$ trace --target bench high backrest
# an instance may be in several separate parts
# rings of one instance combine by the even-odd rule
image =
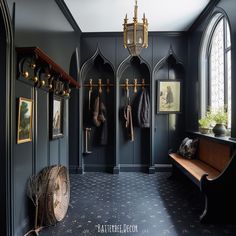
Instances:
[[[202,161],[216,169],[221,172],[225,169],[230,160],[231,156],[230,147],[229,145],[224,144],[209,140],[205,139],[200,139],[199,141],[198,154],[198,158]]]

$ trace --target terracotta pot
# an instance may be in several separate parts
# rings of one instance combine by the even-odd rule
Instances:
[[[213,133],[214,133],[216,137],[225,137],[226,135],[227,130],[224,124],[216,124],[213,129]]]

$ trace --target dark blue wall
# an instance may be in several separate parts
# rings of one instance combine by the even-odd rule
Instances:
[[[93,55],[98,46],[102,54],[107,60],[109,60],[114,67],[115,74],[120,63],[128,57],[128,51],[123,46],[123,38],[121,33],[83,33],[81,39],[81,65]],[[141,52],[141,57],[146,61],[149,68],[150,77],[152,78],[152,73],[155,66],[160,60],[167,56],[171,45],[178,59],[183,62],[183,66],[185,67],[187,63],[187,37],[185,33],[181,32],[158,32],[149,34],[149,47]],[[169,147],[175,147],[181,140],[182,136],[177,132],[172,130],[172,127],[170,127],[171,115],[155,115],[154,117],[155,121],[155,149],[154,158],[156,167],[162,167],[169,163],[167,155]],[[120,157],[120,164],[124,166],[123,170],[128,169],[140,168],[149,164],[149,149],[146,153],[141,150],[137,155],[138,148],[134,152],[135,147],[128,149],[124,156]],[[84,156],[84,162],[87,167],[97,165],[98,163],[96,159],[85,157]],[[79,153],[74,153],[71,162],[73,169],[75,169],[78,162]],[[140,147],[143,134],[138,128],[136,134],[136,141]],[[177,125],[179,130],[185,130],[184,123],[179,124],[177,120],[177,123],[172,124],[173,126]],[[98,161],[100,166],[106,167],[106,162],[101,160]],[[114,152],[110,150],[109,155],[111,159],[114,159]],[[161,138],[157,137],[159,133],[163,134]],[[143,150],[146,150],[145,142],[144,140]],[[125,145],[122,145],[121,150],[125,149]],[[149,135],[147,134],[148,139],[144,139],[149,141]],[[143,153],[141,158],[139,153]],[[155,108],[156,106],[156,100],[155,102]]]
[[[78,96],[78,92],[72,92],[72,98],[70,101],[70,118],[68,116],[68,101],[65,107],[65,137],[59,140],[49,141],[48,132],[48,94],[40,89],[35,89],[16,80],[15,83],[13,109],[13,133],[16,134],[16,100],[20,96],[34,99],[37,106],[35,110],[34,123],[34,142],[16,145],[16,136],[11,137],[14,141],[12,160],[13,218],[13,224],[14,236],[18,235],[22,236],[29,227],[28,220],[28,201],[26,195],[26,184],[29,176],[36,173],[44,167],[53,164],[61,163],[68,166],[69,156],[70,154],[70,165],[74,170],[78,170],[79,166],[79,146],[81,142],[79,139],[78,123],[81,122],[81,117],[78,112],[79,108]],[[43,28],[39,30],[33,23],[29,28],[21,28],[25,14],[21,9],[27,9],[32,17],[35,14],[28,8],[20,5],[24,2],[28,3],[33,1],[16,1],[16,15],[15,36],[16,46],[38,46],[46,52],[53,59],[68,72],[70,71],[78,80],[78,64],[80,66],[94,54],[98,44],[103,55],[113,64],[116,72],[119,65],[128,55],[128,51],[122,47],[123,39],[121,33],[99,33],[83,34],[81,44],[81,63],[74,57],[71,62],[71,56],[80,40],[80,35],[76,34],[72,31],[49,31]],[[198,60],[200,43],[202,35],[212,12],[206,15],[187,33],[164,32],[150,33],[149,38],[149,47],[142,52],[141,55],[149,65],[151,74],[156,64],[163,58],[167,56],[171,44],[178,59],[182,61],[187,73],[184,79],[185,91],[185,125],[181,124],[178,128],[182,128],[186,130],[196,130],[198,126],[199,105]],[[169,148],[176,145],[182,139],[178,132],[172,133],[169,127],[171,116],[167,117],[164,115],[155,115],[155,148],[154,155],[155,165],[168,164],[167,153]],[[236,7],[235,0],[221,0],[217,6],[224,10],[228,17],[232,34],[232,88],[236,87],[236,68],[234,64],[236,61],[236,40]],[[232,117],[236,117],[236,93],[232,93]],[[137,160],[134,154],[131,155],[132,164],[144,165],[146,161]],[[236,138],[236,123],[232,118],[232,136]],[[68,147],[68,120],[70,119],[70,151]],[[40,2],[42,9],[47,6],[47,1]],[[92,160],[88,160],[86,164],[90,165],[97,164]],[[12,0],[8,0],[10,11],[12,13]],[[60,20],[66,20],[62,14]],[[28,22],[32,22],[30,18],[27,18]],[[54,15],[48,16],[48,18],[54,17]]]
[[[14,232],[14,236],[18,235],[21,236],[31,227],[29,217],[30,213],[29,208],[29,200],[26,194],[27,181],[30,175],[38,173],[44,167],[56,164],[62,164],[69,168],[69,102],[67,99],[64,104],[64,134],[63,138],[51,141],[49,139],[49,93],[25,84],[15,78],[14,100],[12,105],[13,125],[14,134],[12,138],[14,142],[12,160],[12,173],[13,195],[13,223],[12,227]],[[36,46],[40,48],[45,52],[58,64],[67,72],[69,73],[71,57],[77,46],[76,40],[78,36],[68,22],[68,29],[56,30],[53,29],[49,30],[47,25],[40,25],[36,23],[41,21],[41,16],[50,21],[53,17],[60,22],[67,22],[65,18],[55,2],[48,1],[36,2],[38,7],[34,8],[34,3],[26,1],[16,2],[15,19],[15,47],[25,47]],[[23,97],[33,99],[34,105],[33,134],[33,138],[32,142],[20,144],[16,144],[17,116],[17,102],[19,97]],[[54,12],[54,16],[43,13],[50,7]],[[30,16],[35,16],[35,19],[27,18],[27,23],[25,20],[25,15]],[[9,3],[10,12],[12,10],[11,0]],[[41,14],[37,13],[41,10]],[[14,68],[17,72],[17,67]],[[26,4],[33,4],[30,6]]]

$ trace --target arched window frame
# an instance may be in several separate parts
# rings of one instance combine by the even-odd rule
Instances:
[[[210,62],[209,58],[211,49],[212,38],[217,27],[220,21],[223,20],[224,34],[224,104],[228,106],[229,114],[231,115],[231,104],[232,103],[228,104],[228,79],[230,75],[230,83],[231,81],[231,74],[228,74],[228,66],[229,60],[227,60],[227,54],[230,50],[231,53],[231,42],[229,47],[227,44],[227,23],[229,29],[230,43],[231,41],[231,29],[229,21],[225,13],[223,12],[216,12],[211,18],[204,32],[200,46],[199,63],[199,72],[200,78],[199,82],[200,86],[200,89],[199,118],[203,117],[208,108],[210,104],[210,68],[209,64]],[[231,62],[231,56],[230,58],[230,64]],[[231,121],[231,117],[230,117],[229,121]],[[232,92],[230,90],[230,95]],[[231,124],[228,125],[231,126]]]

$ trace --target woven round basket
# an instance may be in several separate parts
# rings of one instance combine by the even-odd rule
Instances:
[[[68,172],[65,166],[57,165],[55,166],[47,167],[40,172],[39,184],[42,186],[43,192],[42,196],[39,201],[39,207],[38,216],[40,224],[46,226],[52,225],[62,220],[65,216],[69,205],[70,193],[70,188],[69,177]]]

